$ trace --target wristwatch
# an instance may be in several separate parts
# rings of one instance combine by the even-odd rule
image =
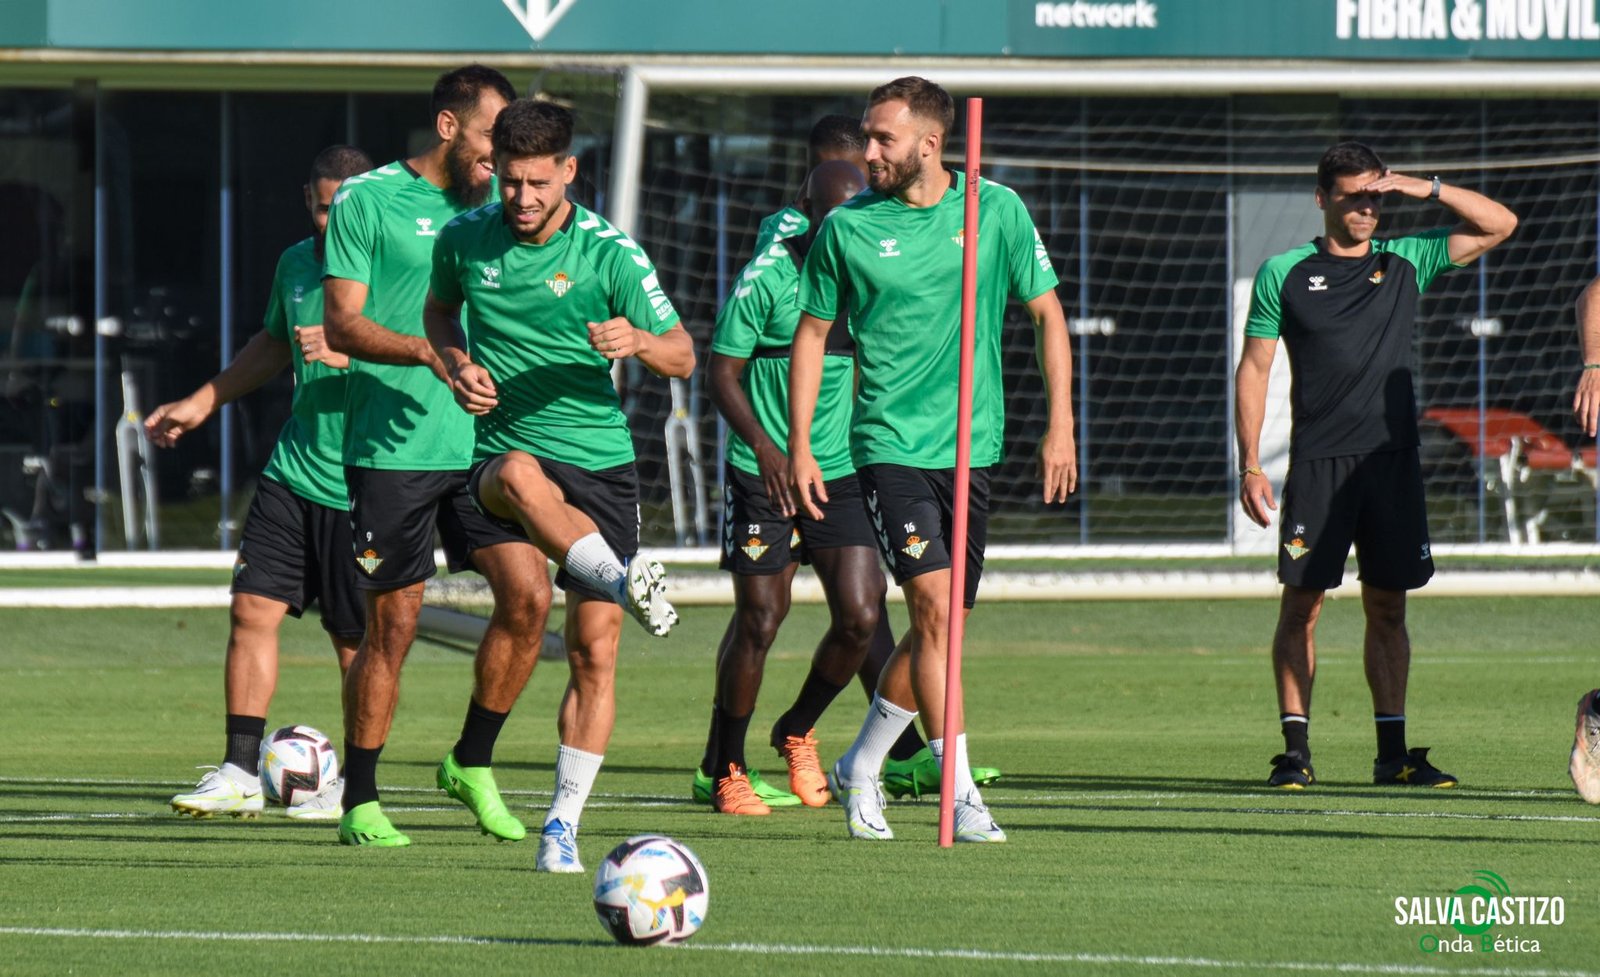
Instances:
[[[1432,177],[1431,189],[1429,196],[1429,200],[1438,200],[1440,196],[1442,184],[1439,176],[1436,175]]]

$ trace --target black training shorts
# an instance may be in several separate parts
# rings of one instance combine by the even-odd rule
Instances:
[[[427,579],[435,575],[434,536],[436,525],[452,572],[473,568],[470,555],[477,549],[518,539],[478,510],[467,495],[467,471],[385,470],[346,466],[346,480],[351,499],[350,528],[353,533],[353,558],[359,570],[358,586],[365,590],[392,591]]]
[[[951,568],[950,540],[952,535],[955,469],[929,470],[890,464],[870,464],[857,469],[865,499],[866,508],[882,554],[898,585],[921,574]],[[965,607],[974,607],[982,571],[986,541],[990,475],[988,468],[973,468],[970,473],[970,484],[964,599]]]
[[[242,530],[230,593],[263,596],[287,604],[290,614],[297,618],[314,603],[320,608],[323,628],[336,637],[358,638],[364,633],[364,601],[356,586],[358,571],[349,557],[349,519],[347,511],[328,507],[299,496],[278,481],[263,477],[259,481]]]
[[[819,504],[825,518],[814,520],[801,508],[794,517],[785,516],[772,502],[761,478],[725,464],[721,569],[744,577],[781,573],[791,562],[811,563],[811,552],[850,546],[875,547],[875,539],[867,516],[859,479],[853,474],[825,482],[828,502]]]
[[[1284,486],[1280,524],[1279,579],[1284,584],[1314,590],[1328,590],[1340,585],[1352,542],[1356,547],[1360,581],[1385,590],[1410,590],[1422,587],[1434,573],[1428,530],[1424,490],[1416,447],[1389,452],[1292,462]]]

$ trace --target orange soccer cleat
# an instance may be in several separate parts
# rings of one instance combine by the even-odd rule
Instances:
[[[725,814],[752,816],[770,815],[772,809],[757,797],[747,775],[735,764],[729,763],[727,776],[718,780],[713,797],[713,809]]]
[[[789,769],[790,789],[806,806],[817,807],[825,806],[830,798],[830,792],[825,774],[821,766],[817,748],[818,742],[814,735],[815,730],[811,729],[802,737],[788,735],[777,749]]]

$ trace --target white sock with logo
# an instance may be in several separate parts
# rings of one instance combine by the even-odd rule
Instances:
[[[889,751],[908,725],[915,720],[917,713],[903,709],[875,694],[857,738],[838,761],[839,770],[846,779],[852,782],[876,782]]]
[[[595,782],[603,760],[603,755],[597,755],[563,745],[558,748],[558,754],[555,768],[555,793],[544,823],[558,818],[569,825],[577,825],[581,819],[583,808]]]
[[[954,775],[955,797],[960,800],[982,804],[981,796],[972,777],[968,758],[966,733],[961,733],[955,739],[955,768]],[[944,757],[945,738],[928,740],[929,748],[936,762],[942,765]]]
[[[601,592],[623,596],[622,591],[625,586],[626,570],[620,559],[599,533],[595,532],[584,536],[572,544],[562,560],[562,566],[575,579]]]

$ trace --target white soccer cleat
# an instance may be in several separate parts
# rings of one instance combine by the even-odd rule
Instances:
[[[338,821],[342,816],[342,807],[343,779],[334,781],[321,791],[286,809],[286,815],[291,819],[314,821]]]
[[[653,635],[659,637],[667,635],[678,620],[678,615],[665,596],[667,587],[664,568],[659,561],[635,559],[629,563],[625,578],[622,604],[642,626]]]
[[[535,865],[536,871],[569,874],[585,872],[580,860],[576,839],[578,825],[567,823],[559,819],[552,819],[543,826]]]
[[[1007,841],[1007,835],[994,821],[978,793],[974,791],[955,800],[953,840],[957,842],[986,843],[998,843]]]
[[[852,837],[867,840],[891,840],[895,836],[887,824],[883,814],[884,798],[880,785],[875,781],[865,784],[859,784],[848,781],[843,777],[837,761],[827,777],[830,790],[845,812],[848,829]]]
[[[1600,696],[1600,688],[1589,692],[1580,698],[1577,708],[1575,727],[1575,736],[1569,762],[1569,774],[1581,798],[1591,804],[1600,804],[1600,718],[1594,711],[1595,699]]]
[[[176,795],[171,799],[170,804],[175,812],[197,818],[207,818],[221,814],[239,818],[252,819],[260,816],[265,805],[258,778],[237,779],[224,769],[216,767],[200,767],[208,770],[193,791]]]

